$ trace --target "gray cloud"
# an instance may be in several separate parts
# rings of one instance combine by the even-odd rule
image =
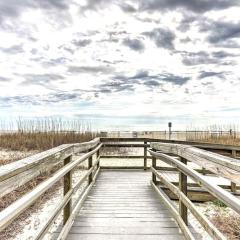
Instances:
[[[223,59],[229,57],[236,57],[237,55],[230,53],[229,53],[225,51],[214,51],[216,52],[212,52],[212,56],[215,58]]]
[[[47,60],[44,59],[43,61],[42,58],[38,59],[40,58],[35,58],[32,60],[39,62],[45,67],[51,67],[55,66],[64,65],[70,61],[72,60],[69,59],[64,57],[60,57],[58,58],[54,58]]]
[[[111,2],[109,3],[109,1],[105,0],[88,0],[86,5],[82,7],[81,8],[82,11],[89,10],[97,10],[99,8],[107,6],[108,4],[111,4]]]
[[[148,80],[150,81],[145,81],[143,84],[149,87],[157,87],[161,84],[157,81],[155,80]]]
[[[234,6],[239,6],[240,4],[238,0],[217,0],[213,1],[199,0],[148,0],[150,1],[142,0],[132,0],[132,4],[121,1],[95,0],[88,0],[86,6],[82,7],[82,10],[96,10],[107,7],[111,4],[117,4],[124,11],[130,13],[146,11],[157,11],[180,10],[186,10],[197,13],[202,13],[213,10],[219,10],[228,8]]]
[[[235,63],[234,61],[230,60],[228,61],[224,60],[223,53],[219,52],[219,53],[216,52],[212,54],[209,53],[204,51],[194,52],[188,52],[184,51],[186,52],[180,52],[180,53],[182,56],[182,61],[184,65],[191,66],[205,64],[213,64],[230,65],[234,65]]]
[[[63,92],[58,92],[45,95],[23,95],[8,97],[0,97],[0,102],[2,103],[6,103],[9,105],[16,105],[20,104],[29,105],[35,105],[52,104],[57,103],[65,101],[70,101],[76,99],[83,99],[82,97],[82,93],[80,92],[77,93],[73,92],[67,92],[61,91]]]
[[[160,74],[159,76],[160,80],[167,82],[170,82],[176,85],[182,85],[186,83],[186,82],[190,80],[190,77],[185,77],[176,75],[169,73],[163,73],[165,74]]]
[[[203,18],[195,15],[184,14],[183,18],[180,23],[177,29],[183,32],[184,32],[188,31],[191,27],[191,25],[196,21],[198,21]]]
[[[133,84],[130,84],[126,82],[120,81],[112,80],[105,83],[101,84],[95,86],[99,92],[104,93],[118,92],[127,91],[134,91],[135,88],[134,88]]]
[[[0,77],[0,82],[6,82],[10,81],[10,78],[5,77],[1,76]]]
[[[217,76],[222,78],[223,76],[223,72],[219,72],[207,71],[203,71],[199,74],[198,78],[201,79],[210,77]]]
[[[16,54],[24,52],[22,44],[18,45],[14,45],[10,47],[6,48],[0,47],[0,51],[1,51],[7,54]]]
[[[26,0],[22,1],[14,0],[11,0],[7,1],[1,1],[0,8],[0,22],[4,20],[6,17],[9,18],[15,18],[21,15],[21,13],[28,9],[40,9],[49,10],[51,9],[62,10],[66,11],[68,8],[68,1],[64,0],[44,0],[38,1]]]
[[[129,13],[133,13],[137,12],[137,8],[136,8],[133,6],[127,3],[122,2],[120,5],[120,8],[125,12]]]
[[[190,79],[189,77],[179,76],[169,73],[163,73],[151,75],[148,71],[145,71],[141,70],[136,73],[136,74],[132,76],[120,75],[115,76],[112,80],[108,82],[103,84],[97,85],[97,88],[107,92],[111,92],[130,91],[134,91],[138,85],[142,85],[146,86],[150,88],[158,88],[163,86],[164,82],[168,82],[173,84],[176,85],[183,85]]]
[[[184,65],[188,65],[189,66],[193,65],[208,64],[218,63],[218,60],[211,58],[210,56],[207,52],[201,51],[199,52],[184,52],[183,56],[183,60],[182,61]]]
[[[196,13],[209,11],[214,10],[226,9],[226,8],[234,6],[238,6],[240,5],[239,1],[235,0],[229,0],[231,1],[225,0],[217,0],[213,1],[199,0],[149,0],[151,1],[140,0],[140,10],[154,11],[158,10],[159,11],[185,9],[189,10]]]
[[[24,75],[19,75],[22,76],[25,80],[20,84],[25,85],[33,85],[31,84],[37,85],[41,85],[45,86],[54,81],[61,80],[65,79],[64,78],[64,77],[58,74],[22,74]]]
[[[78,47],[84,47],[90,44],[91,42],[91,40],[89,39],[82,39],[78,40],[72,40],[72,44],[73,44]]]
[[[191,79],[188,77],[179,76],[169,73],[165,73],[165,72],[157,74],[152,75],[147,71],[141,71],[143,70],[139,71],[133,76],[127,77],[129,76],[124,76],[120,75],[115,77],[115,79],[130,83],[140,84],[144,81],[144,85],[151,85],[152,82],[155,86],[157,85],[155,81],[160,82],[168,82],[172,83],[176,85],[182,85],[186,83],[186,82]],[[151,83],[146,83],[149,82]]]
[[[135,51],[142,52],[145,48],[145,47],[142,41],[141,41],[137,39],[132,39],[126,38],[128,39],[123,40],[123,44],[126,46],[127,46],[131,49]]]
[[[174,33],[168,29],[162,28],[156,28],[149,32],[145,32],[142,34],[151,38],[149,39],[152,39],[158,47],[163,48],[170,49],[168,50],[172,50],[176,47],[174,47],[174,43],[175,37],[176,37]]]
[[[80,73],[84,73],[97,74],[95,73],[109,74],[113,72],[114,70],[114,68],[110,66],[69,66],[68,68],[68,72],[72,73],[73,74]]]
[[[231,40],[230,43],[233,43],[233,40],[231,39],[235,39],[240,37],[240,22],[236,23],[227,22],[223,22],[208,20],[210,21],[205,21],[204,23],[200,24],[200,31],[205,32],[209,32],[207,39],[210,43],[215,44],[223,43],[227,41]]]

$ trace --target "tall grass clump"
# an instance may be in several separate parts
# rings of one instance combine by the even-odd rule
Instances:
[[[238,127],[235,125],[219,125],[215,124],[217,125],[212,125],[207,127],[203,129],[195,127],[188,128],[186,132],[186,140],[189,141],[199,141],[206,142],[223,144],[230,145],[239,145],[240,147],[240,132],[238,131]]]
[[[91,126],[78,120],[71,121],[59,119],[50,119],[37,119],[25,120],[19,119],[14,122],[9,124],[9,128],[2,129],[0,135],[0,148],[15,150],[25,151],[34,150],[44,150],[52,148],[58,146],[62,144],[82,142],[88,141],[99,135],[95,132],[91,131]],[[7,125],[1,124],[2,127]]]

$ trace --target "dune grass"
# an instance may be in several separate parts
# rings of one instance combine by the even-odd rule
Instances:
[[[2,131],[0,135],[0,148],[7,149],[24,151],[37,150],[44,150],[52,148],[58,146],[62,144],[82,142],[88,141],[99,135],[97,133],[91,131],[91,127],[89,125],[85,125],[79,121],[65,121],[59,120],[45,119],[43,120],[33,120],[29,121],[25,120],[19,120],[14,124],[18,128],[15,130]]]

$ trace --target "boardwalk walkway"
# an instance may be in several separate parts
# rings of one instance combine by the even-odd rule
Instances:
[[[116,240],[123,239],[130,240],[135,239],[142,240],[163,239],[171,240],[184,239],[177,225],[164,205],[159,201],[158,197],[149,184],[151,177],[150,172],[133,170],[101,170],[96,182],[84,204],[69,233],[67,240],[104,240],[109,239]]]

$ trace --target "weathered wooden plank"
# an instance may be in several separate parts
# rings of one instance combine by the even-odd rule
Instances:
[[[213,172],[220,176],[224,177],[236,183],[240,183],[240,162],[237,160],[232,158],[209,152],[204,150],[198,149],[194,147],[175,144],[155,143],[151,143],[151,147],[157,150],[159,150],[165,153],[173,153],[178,155],[199,165],[200,166],[204,167],[204,168]]]
[[[169,210],[172,214],[172,215],[177,222],[183,233],[186,239],[190,240],[194,240],[194,237],[187,226],[185,224],[181,217],[174,206],[171,201],[168,197],[162,190],[157,188],[157,187],[152,180],[151,183],[153,188],[156,192],[161,200]]]
[[[142,218],[144,219],[145,217],[152,218],[162,218],[169,217],[169,212],[165,213],[166,212],[154,213],[120,213],[116,213],[112,214],[106,213],[85,213],[87,214],[80,212],[82,213],[78,215],[81,217],[82,216],[88,216],[96,218],[100,218],[113,217],[113,216],[117,218]]]
[[[71,144],[66,144],[40,153],[11,163],[0,167],[0,181],[2,181],[15,175],[25,171],[32,168],[33,167],[47,161],[56,159],[56,161],[60,161],[71,155],[73,149]]]
[[[137,240],[135,239],[142,240],[154,240],[158,239],[165,240],[182,240],[185,238],[179,234],[177,235],[172,235],[168,234],[164,235],[127,235],[118,235],[100,234],[81,234],[81,240]],[[67,240],[79,240],[79,234],[69,234]]]
[[[187,190],[188,192],[187,185],[187,175],[186,175],[180,171],[179,174],[179,187],[180,191],[182,191],[186,196],[187,194]],[[180,215],[185,223],[187,226],[188,224],[188,212],[187,208],[181,200],[179,198],[179,211]],[[187,160],[183,158],[180,159],[180,160],[183,164],[187,164]]]
[[[240,151],[240,147],[238,146],[232,145],[216,144],[204,142],[191,141],[175,140],[160,139],[150,138],[127,138],[123,137],[119,138],[112,138],[104,137],[106,138],[101,137],[100,140],[100,141],[104,143],[121,142],[145,142],[143,141],[150,142],[150,143],[153,142],[165,143],[172,144],[170,143],[176,144],[180,144],[189,145],[197,147],[204,149],[208,149],[225,150],[229,150],[229,151],[233,150]]]
[[[144,170],[147,170],[147,158],[148,160],[147,151],[147,143],[145,140],[144,145],[145,143],[144,152]]]
[[[101,169],[112,169],[110,170],[115,169],[121,170],[124,169],[126,170],[135,169],[137,170],[144,169],[144,166],[103,166],[105,165],[101,166]],[[149,169],[149,167],[146,167],[146,169]]]
[[[82,206],[84,202],[87,197],[87,196],[94,184],[98,175],[100,169],[99,167],[95,174],[90,185],[88,185],[88,186],[84,193],[79,197],[81,198],[77,200],[77,203],[72,212],[70,216],[65,224],[62,229],[57,239],[58,240],[62,240],[66,239],[66,238],[68,234],[70,229],[71,229],[73,222]]]
[[[137,227],[150,228],[152,227],[157,228],[155,227],[162,228],[178,228],[177,224],[173,221],[169,220],[169,221],[154,222],[136,221],[126,221],[122,219],[111,218],[111,219],[108,218],[104,219],[102,218],[99,220],[96,218],[92,219],[93,221],[79,221],[77,220],[79,219],[75,219],[74,224],[74,226],[82,227],[80,226],[89,227],[96,227],[94,226],[103,227],[110,227],[108,226],[115,227],[129,227],[129,228],[133,227]],[[96,219],[99,221],[94,221]]]
[[[91,233],[98,234],[104,234],[119,235],[126,234],[130,235],[134,234],[139,235],[145,234],[143,235],[157,235],[155,234],[162,235],[171,235],[169,234],[178,235],[179,233],[179,228],[175,226],[176,227],[152,227],[146,228],[133,226],[131,227],[122,227],[114,226],[108,227],[110,226],[104,227],[106,226],[97,227],[99,226],[89,227],[82,227],[76,226],[74,225],[71,230],[72,234],[76,233],[81,234],[93,234]]]
[[[146,155],[101,155],[101,158],[106,159],[112,158],[117,159],[141,159],[145,157],[145,156]],[[148,157],[150,160],[151,156],[146,156],[147,159]]]
[[[1,197],[14,190],[43,173],[50,170],[54,166],[58,164],[63,160],[73,154],[75,148],[75,152],[80,152],[84,151],[90,147],[95,147],[100,142],[99,138],[93,140],[89,142],[77,144],[65,144],[37,154],[17,161],[0,167],[0,195]]]
[[[88,142],[78,143],[73,144],[73,146],[74,150],[73,150],[75,154],[81,152],[87,151],[91,149],[94,149],[99,143],[100,145],[100,139],[98,138],[96,138]]]
[[[206,188],[209,192],[220,200],[224,202],[225,204],[233,209],[237,212],[240,213],[240,200],[236,197],[218,186],[218,185],[211,183],[208,182],[205,177],[186,165],[173,158],[162,153],[157,153],[153,151],[149,150],[150,153],[156,157],[176,167],[181,171],[193,179],[200,185]]]
[[[33,167],[18,174],[6,179],[2,181],[0,181],[0,197],[2,197],[7,194],[18,188],[31,180],[35,178],[41,174],[48,172],[55,166],[59,164],[62,161],[55,161],[55,159],[52,160],[54,161],[51,160],[41,163],[40,164]]]
[[[72,171],[70,171],[64,175],[63,191],[64,197],[70,190],[71,192],[72,186]],[[70,199],[65,206],[63,210],[63,224],[65,224],[70,216],[71,215],[72,207],[72,200]],[[65,166],[71,162],[72,158],[70,155],[68,158],[64,159],[64,166]]]
[[[0,230],[2,230],[24,211],[33,203],[37,200],[38,197],[40,196],[58,181],[67,173],[70,171],[79,164],[86,160],[89,156],[95,153],[101,146],[100,144],[96,149],[88,153],[87,153],[80,157],[76,160],[71,162],[59,170],[51,177],[40,184],[35,188],[33,190],[26,194],[21,198],[16,201],[8,207],[2,211],[0,213]]]
[[[143,209],[143,206],[138,207],[134,206],[130,207],[129,206],[123,207],[118,207],[117,205],[113,206],[108,206],[105,205],[101,206],[86,206],[80,210],[84,213],[90,212],[99,213],[103,213],[101,212],[108,213],[135,213],[133,212],[147,213],[163,211],[167,211],[167,208],[165,207],[161,207],[153,206],[155,207],[149,206],[145,206]]]
[[[185,206],[186,210],[189,209],[195,217],[203,227],[209,234],[213,239],[223,240],[227,240],[226,239],[223,235],[205,216],[205,215],[198,211],[194,204],[189,200],[187,196],[187,192],[183,192],[181,188],[179,190],[176,186],[169,182],[169,180],[163,175],[152,168],[152,170],[161,181],[177,196],[178,196],[179,201]]]
[[[120,147],[118,148],[124,147],[137,148],[150,147],[150,144],[143,144],[127,143],[104,143],[104,147]]]
[[[179,228],[164,205],[160,203],[156,196],[149,185],[150,173],[146,172],[132,171],[122,170],[124,171],[112,171],[110,170],[101,172],[96,183],[92,189],[76,219],[71,229],[67,239],[75,234],[79,239],[83,239],[87,236],[97,236],[101,239],[100,235],[104,235],[105,239],[117,239],[119,238],[126,239],[130,236],[135,236],[138,240],[140,236],[155,236],[159,236],[160,239],[165,239],[160,236],[174,236],[174,239],[182,238]]]
[[[169,217],[161,218],[151,218],[147,217],[143,219],[141,218],[116,218],[112,217],[102,218],[96,218],[88,216],[82,217],[84,216],[82,216],[78,218],[77,217],[77,221],[86,221],[96,222],[109,220],[116,221],[122,221],[127,223],[132,222],[165,222],[171,222],[175,224],[177,224],[176,223],[172,216],[169,215]]]

